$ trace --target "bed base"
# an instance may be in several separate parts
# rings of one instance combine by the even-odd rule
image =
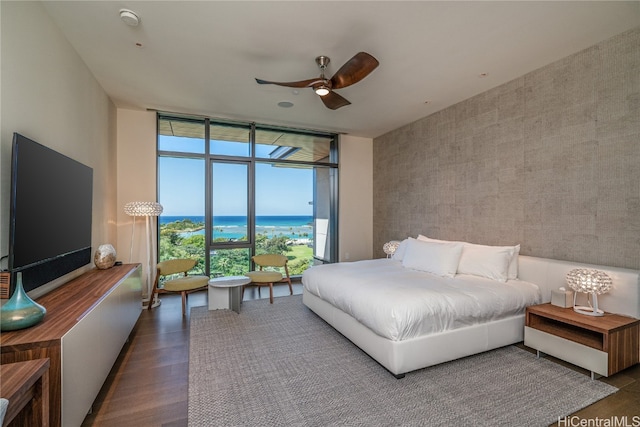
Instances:
[[[303,289],[303,303],[314,312],[384,367],[397,378],[403,378],[405,373],[523,341],[524,329],[524,314],[499,320],[421,337],[400,341],[392,341],[376,334],[347,314]],[[543,302],[550,302],[551,290],[565,285],[566,274],[573,268],[596,268],[604,271],[612,277],[614,285],[612,290],[599,298],[601,305],[606,311],[640,318],[640,271],[525,256],[519,256],[519,278],[540,285]]]
[[[523,341],[524,327],[524,314],[500,320],[431,335],[399,341],[393,341],[379,336],[350,316],[314,295],[303,289],[303,303],[310,309],[380,364],[397,378],[401,378],[408,372]]]

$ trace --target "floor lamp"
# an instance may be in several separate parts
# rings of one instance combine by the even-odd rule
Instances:
[[[146,295],[143,295],[143,307],[147,307],[151,303],[153,308],[161,304],[157,296],[154,301],[150,302],[152,291],[152,266],[155,266],[155,242],[152,231],[152,223],[151,219],[159,216],[163,211],[162,205],[156,202],[130,202],[125,205],[124,210],[126,214],[133,217],[132,231],[130,253],[130,262],[132,262],[135,224],[136,217],[145,217],[146,241],[145,240],[146,252],[146,266],[147,271],[146,280]]]

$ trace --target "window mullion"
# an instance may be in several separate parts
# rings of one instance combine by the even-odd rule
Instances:
[[[204,177],[205,181],[204,185],[205,191],[205,226],[204,230],[205,234],[205,259],[206,273],[209,277],[211,274],[211,259],[210,255],[212,248],[212,204],[212,171],[210,155],[210,120],[205,117],[205,175]]]

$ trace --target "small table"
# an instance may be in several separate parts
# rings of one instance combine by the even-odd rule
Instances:
[[[640,320],[630,317],[607,313],[600,317],[595,317],[577,313],[571,308],[561,308],[548,303],[526,307],[526,315],[524,337],[524,345],[537,350],[538,355],[543,352],[591,371],[591,378],[595,379],[595,374],[609,376],[638,363],[640,359]]]
[[[251,279],[246,276],[229,276],[214,278],[209,281],[208,294],[208,306],[209,310],[226,309],[231,309],[239,314],[240,310],[240,305],[242,297],[242,286],[251,283]]]
[[[20,421],[29,425],[48,425],[49,419],[49,374],[50,358],[45,358],[0,365],[0,371],[2,378],[2,388],[1,397],[8,399],[9,403],[3,424],[6,427],[17,415],[24,415]]]

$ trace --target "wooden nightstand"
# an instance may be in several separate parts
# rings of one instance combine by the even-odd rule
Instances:
[[[548,354],[591,371],[592,379],[597,374],[605,376],[611,375],[640,362],[640,319],[608,313],[601,317],[593,317],[577,313],[571,308],[561,308],[547,303],[526,308],[524,344],[529,347]]]

